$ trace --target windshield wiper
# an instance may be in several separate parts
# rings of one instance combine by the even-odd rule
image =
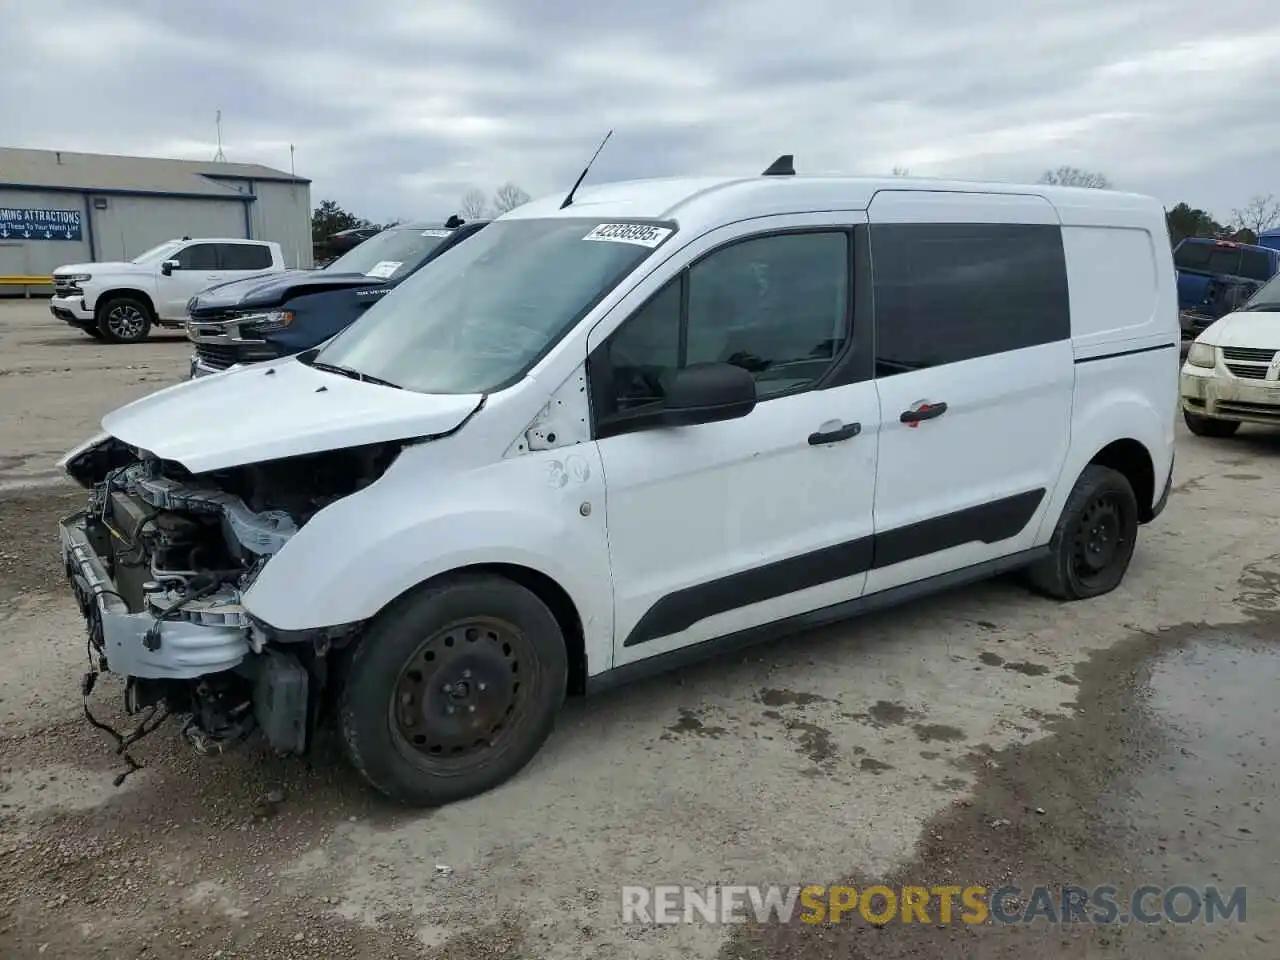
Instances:
[[[403,389],[400,385],[384,379],[372,376],[351,368],[313,360],[310,364],[313,368],[337,374],[351,379],[397,389]]]

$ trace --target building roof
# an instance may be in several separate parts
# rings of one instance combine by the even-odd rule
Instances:
[[[234,184],[218,182],[217,178],[251,179],[309,184],[308,180],[263,165],[207,161],[196,161],[0,147],[0,185],[60,189],[234,197],[242,193]]]
[[[1129,210],[1143,216],[1164,209],[1153,198],[1124,192],[1086,188],[898,177],[871,178],[791,175],[736,178],[667,178],[616,182],[582,187],[568,208],[560,209],[564,196],[560,193],[531,201],[505,214],[502,219],[553,217],[678,220],[682,228],[714,226],[746,218],[810,211],[865,210],[879,191],[918,191],[1036,196],[1049,201],[1066,222],[1082,215],[1086,218]]]

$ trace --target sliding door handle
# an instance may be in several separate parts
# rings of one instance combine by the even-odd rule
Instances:
[[[809,445],[818,445],[839,442],[857,436],[861,431],[861,423],[855,422],[853,423],[845,424],[835,429],[811,433],[808,438]]]
[[[901,413],[900,422],[914,427],[921,422],[941,416],[948,408],[946,402],[929,403],[925,402]]]

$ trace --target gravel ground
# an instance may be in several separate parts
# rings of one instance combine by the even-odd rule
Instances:
[[[1179,436],[1177,487],[1165,516],[1144,531],[1125,587],[1095,602],[1060,607],[1000,580],[773,644],[568,708],[547,747],[517,779],[477,799],[425,814],[388,807],[362,788],[326,739],[309,761],[275,757],[252,745],[221,757],[197,758],[165,727],[133,750],[144,768],[113,786],[123,764],[107,736],[84,722],[77,683],[86,666],[81,618],[63,587],[52,530],[81,494],[49,483],[56,459],[112,407],[182,376],[186,349],[174,341],[108,348],[54,321],[39,301],[0,305],[0,496],[0,624],[7,654],[0,662],[0,957],[15,957],[687,958],[1011,957],[1192,956],[1275,958],[1280,946],[1274,863],[1279,862],[1275,684],[1280,675],[1277,436],[1247,429],[1230,442]],[[1209,883],[1250,885],[1248,922],[1215,927],[891,926],[623,925],[619,895],[622,884],[914,882],[926,884]],[[90,701],[97,716],[122,726],[119,684],[104,678]]]

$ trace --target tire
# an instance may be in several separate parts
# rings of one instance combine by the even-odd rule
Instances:
[[[477,574],[451,577],[408,596],[378,616],[355,647],[342,686],[337,716],[349,761],[374,788],[396,801],[421,808],[439,806],[482,793],[510,779],[532,759],[548,736],[567,690],[568,661],[564,637],[553,614],[535,594],[503,577]]]
[[[1183,416],[1187,427],[1196,436],[1215,438],[1227,438],[1233,436],[1238,430],[1240,425],[1238,421],[1225,420],[1194,414],[1184,411]]]
[[[137,343],[146,339],[154,322],[154,317],[150,306],[140,298],[129,296],[115,296],[99,306],[97,312],[97,328],[103,339],[110,343]]]
[[[1122,473],[1103,466],[1088,465],[1079,477],[1065,505],[1050,542],[1051,555],[1027,567],[1027,577],[1033,589],[1056,599],[1072,601],[1100,596],[1115,589],[1123,579],[1132,557],[1138,528],[1138,504],[1130,483]]]

